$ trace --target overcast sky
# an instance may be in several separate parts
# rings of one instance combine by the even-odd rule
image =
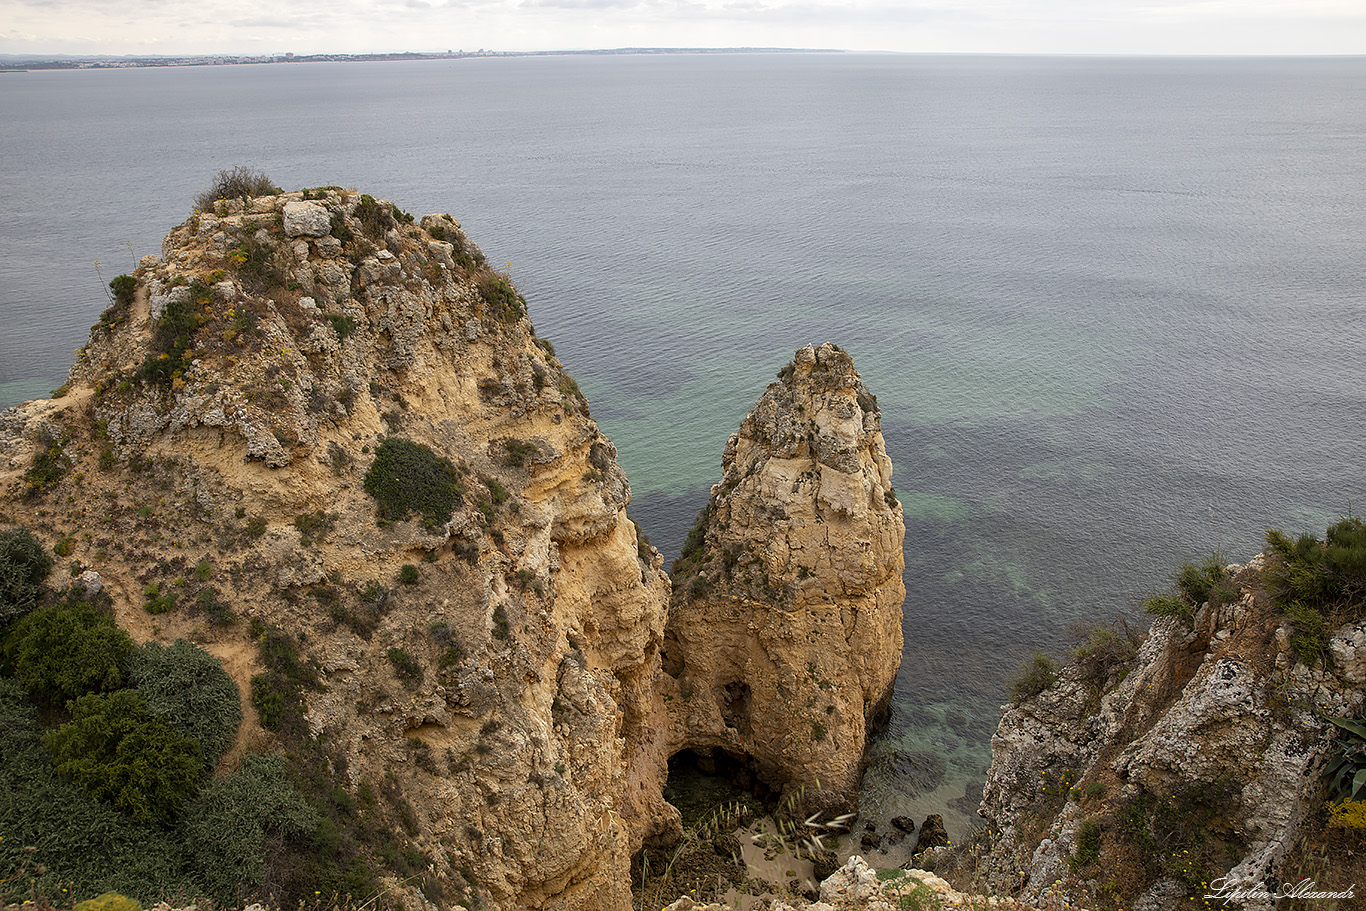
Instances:
[[[981,52],[1149,54],[1366,54],[1366,0],[0,0],[0,53],[232,54],[474,50],[529,50],[664,46],[768,46],[928,52]]]

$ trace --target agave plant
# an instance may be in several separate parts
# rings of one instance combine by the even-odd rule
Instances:
[[[1355,800],[1359,792],[1366,788],[1366,722],[1329,716],[1324,717],[1342,731],[1336,741],[1340,753],[1327,765],[1324,775],[1328,780],[1330,798],[1335,800],[1350,799]]]

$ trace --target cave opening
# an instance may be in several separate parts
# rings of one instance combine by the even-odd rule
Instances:
[[[664,790],[664,798],[681,812],[684,829],[696,826],[723,806],[738,801],[751,804],[758,812],[768,812],[775,806],[781,791],[763,776],[754,760],[746,755],[737,755],[721,748],[700,747],[681,750],[669,759],[667,779]]]

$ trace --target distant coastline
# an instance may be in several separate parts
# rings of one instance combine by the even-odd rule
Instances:
[[[497,57],[735,54],[846,53],[840,49],[751,47],[719,48],[684,48],[631,47],[610,49],[530,51],[459,50],[431,53],[406,52],[396,53],[343,54],[197,55],[168,56],[108,55],[57,55],[49,57],[0,54],[0,72],[17,72],[53,69],[94,69],[158,67],[281,64],[331,62],[365,62],[454,59]]]

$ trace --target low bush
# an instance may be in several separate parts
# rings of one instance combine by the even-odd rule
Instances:
[[[1237,804],[1238,787],[1230,781],[1221,780],[1209,783],[1196,783],[1170,794],[1156,794],[1142,789],[1124,800],[1114,813],[1114,837],[1144,868],[1143,882],[1132,884],[1135,892],[1162,877],[1174,879],[1185,887],[1192,902],[1208,891],[1208,883],[1225,874],[1244,853],[1246,846],[1233,834],[1227,820]]]
[[[1069,652],[1069,656],[1078,666],[1083,680],[1094,689],[1102,690],[1117,673],[1121,673],[1131,665],[1136,657],[1139,639],[1121,620],[1114,627],[1097,627],[1088,631],[1077,645]]]
[[[325,513],[321,510],[308,514],[302,514],[295,517],[293,524],[300,535],[300,545],[305,546],[311,546],[319,539],[326,537],[333,529],[339,516],[337,513]]]
[[[232,742],[242,718],[238,687],[216,658],[201,648],[183,639],[179,639],[169,647],[151,641],[137,650],[128,662],[129,683],[145,697],[148,708],[165,719],[178,732],[196,740],[203,747],[205,764],[212,767]]]
[[[218,591],[212,586],[199,590],[197,597],[197,605],[200,612],[207,617],[213,626],[228,626],[235,622],[236,617],[230,605],[226,602],[220,599]]]
[[[1329,631],[1338,625],[1361,618],[1366,607],[1366,522],[1350,516],[1328,527],[1324,541],[1309,533],[1292,538],[1277,530],[1268,530],[1266,540],[1274,559],[1268,563],[1264,576],[1273,601],[1292,623],[1291,644],[1301,659],[1312,666],[1327,657]]]
[[[1018,703],[1036,697],[1054,684],[1059,668],[1054,660],[1040,652],[1036,652],[1030,660],[1023,663],[1019,673],[1010,686],[1012,701]]]
[[[516,290],[509,277],[487,270],[477,280],[477,290],[482,300],[489,308],[489,315],[501,322],[515,322],[526,313],[526,301]]]
[[[326,314],[326,317],[340,340],[343,341],[355,332],[359,325],[354,318],[343,314]]]
[[[414,687],[421,683],[424,677],[424,672],[422,667],[407,651],[400,647],[391,647],[387,653],[387,657],[394,670],[396,676],[408,687]]]
[[[111,306],[100,315],[100,325],[106,327],[116,326],[125,320],[135,299],[137,286],[136,278],[125,274],[116,277],[109,282]]]
[[[374,239],[378,240],[391,228],[395,227],[397,223],[394,213],[394,207],[381,205],[375,198],[367,194],[363,194],[353,213],[354,217],[360,222],[365,233]]]
[[[167,388],[171,387],[189,365],[188,353],[193,349],[196,334],[206,320],[197,309],[213,299],[211,290],[200,282],[194,282],[189,300],[175,299],[168,302],[155,324],[148,352],[137,374],[138,379]]]
[[[391,437],[384,440],[376,450],[375,457],[364,479],[364,489],[376,500],[380,519],[403,522],[414,513],[420,514],[425,525],[434,526],[448,521],[460,501],[464,491],[456,469],[449,459],[438,455],[426,446],[404,439]]]
[[[173,730],[166,720],[148,710],[144,697],[134,690],[121,690],[107,694],[91,694],[77,698],[71,706],[72,720],[43,736],[52,755],[56,770],[86,788],[93,797],[129,814],[135,820],[166,825],[173,821],[181,805],[195,790],[204,770],[199,743]]]
[[[247,291],[260,294],[284,284],[285,276],[276,259],[275,252],[269,244],[262,242],[253,236],[242,238],[236,248],[229,252],[227,260],[234,267],[237,280]],[[238,310],[233,325],[234,330],[239,333],[255,330],[256,314],[248,309]]]
[[[278,757],[247,754],[236,772],[205,787],[184,809],[184,826],[187,853],[201,871],[201,878],[211,897],[223,907],[238,907],[262,885],[267,863],[267,850],[271,841],[314,833],[322,819],[289,781],[284,761]]]
[[[5,658],[13,666],[15,678],[42,701],[59,704],[91,692],[114,690],[122,686],[124,681],[123,664],[135,647],[128,634],[117,626],[111,616],[91,604],[72,595],[60,603],[33,611],[11,627],[4,641]]]
[[[117,892],[106,892],[92,899],[88,899],[77,903],[73,906],[73,911],[142,911],[142,906],[137,900]]]
[[[1096,819],[1088,819],[1083,822],[1078,831],[1076,839],[1074,853],[1068,860],[1069,867],[1075,872],[1085,869],[1095,863],[1099,858],[1100,841],[1102,830],[1100,821]]]
[[[0,905],[16,907],[36,893],[75,902],[112,890],[148,901],[192,889],[184,875],[178,840],[157,829],[137,824],[126,815],[92,798],[86,790],[58,774],[41,739],[41,729],[21,688],[11,680],[0,678],[0,730],[4,738],[0,756],[0,843]],[[27,875],[10,875],[27,867]]]
[[[55,485],[66,475],[72,464],[70,457],[65,452],[66,437],[62,435],[52,435],[41,438],[35,451],[31,465],[24,475],[25,492],[29,496],[36,496],[46,491]]]
[[[218,171],[209,187],[194,197],[193,203],[196,210],[213,213],[217,201],[221,199],[248,199],[260,196],[278,195],[283,191],[262,171],[239,165],[229,170]]]
[[[1144,610],[1152,615],[1176,617],[1189,625],[1200,607],[1207,602],[1219,607],[1236,602],[1241,595],[1227,568],[1224,556],[1217,551],[1197,564],[1186,562],[1181,564],[1175,575],[1172,587],[1168,591],[1152,594],[1144,602]]]
[[[39,541],[25,528],[18,527],[0,531],[0,629],[32,610],[43,588],[43,584],[52,567],[53,560]]]

